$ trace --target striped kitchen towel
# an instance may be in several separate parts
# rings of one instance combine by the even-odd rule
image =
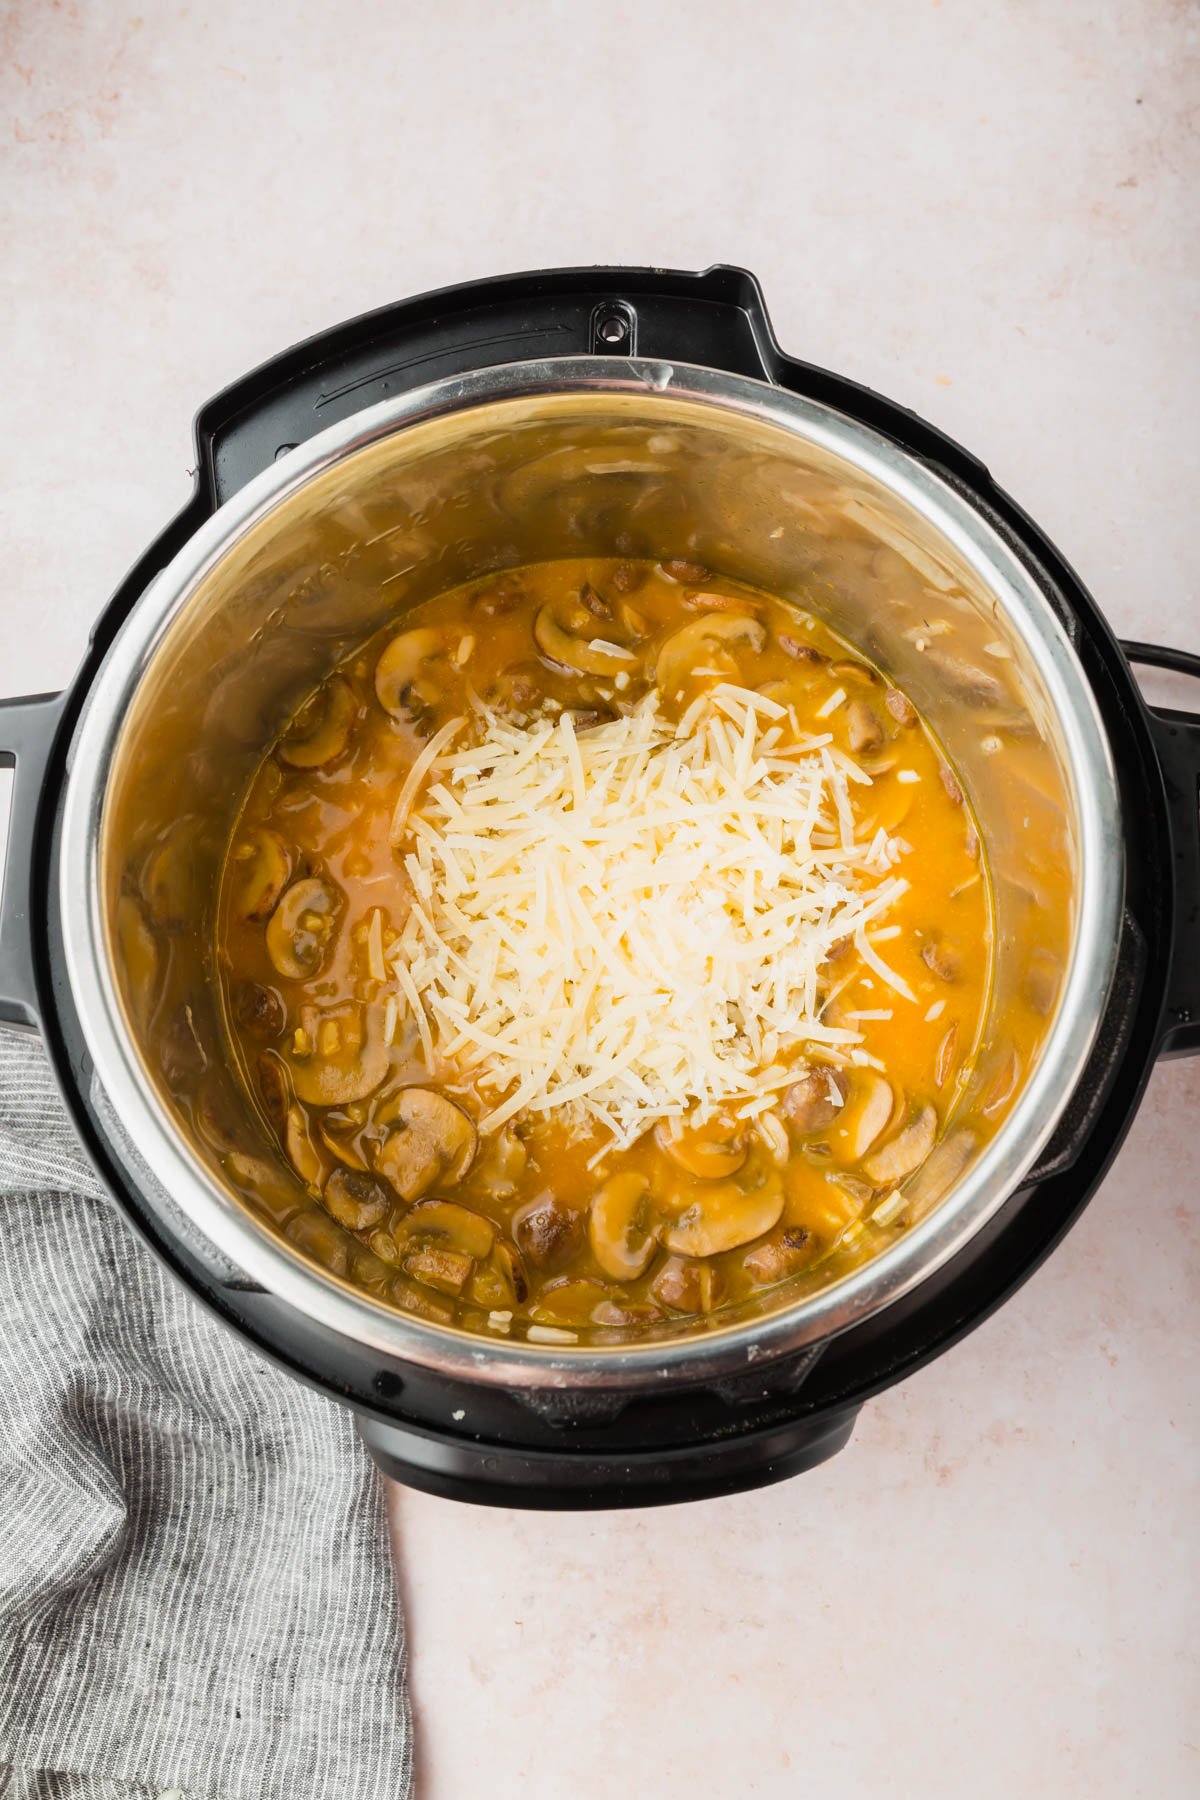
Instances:
[[[411,1792],[411,1728],[405,1681],[405,1643],[392,1569],[381,1485],[343,1410],[276,1371],[198,1307],[141,1246],[108,1202],[72,1135],[38,1043],[0,1030],[0,1796],[23,1800],[404,1800]]]

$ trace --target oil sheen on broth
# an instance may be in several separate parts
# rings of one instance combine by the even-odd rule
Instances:
[[[229,1031],[247,1086],[326,1223],[303,1238],[311,1253],[352,1278],[382,1299],[435,1321],[552,1344],[695,1327],[823,1262],[871,1223],[886,1224],[903,1209],[903,1187],[944,1133],[971,1068],[988,994],[991,934],[988,884],[975,825],[952,767],[907,698],[811,615],[691,564],[585,560],[536,564],[439,595],[361,648],[309,699],[259,766],[229,845],[219,911],[219,957]]]

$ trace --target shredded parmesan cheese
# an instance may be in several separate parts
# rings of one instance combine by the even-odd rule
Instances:
[[[822,967],[834,945],[848,936],[891,990],[911,1000],[911,990],[873,951],[866,932],[908,888],[857,822],[850,795],[870,778],[826,739],[794,733],[764,697],[725,683],[674,724],[650,694],[625,716],[577,733],[569,713],[521,726],[479,707],[473,745],[448,749],[461,720],[437,733],[408,774],[396,806],[394,833],[417,899],[387,954],[431,1068],[435,1053],[468,1072],[492,1105],[480,1128],[492,1132],[514,1115],[560,1109],[573,1128],[628,1146],[656,1119],[731,1108],[748,1118],[768,1112],[800,1052],[816,1047],[828,1060],[844,1062],[862,1034],[823,1022]]]
[[[458,732],[464,723],[463,718],[459,717],[447,722],[423,748],[406,777],[394,813],[390,832],[392,844],[402,841],[410,812],[426,776],[442,751]]]
[[[371,979],[383,983],[387,978],[387,972],[384,960],[383,939],[383,913],[381,908],[374,908],[371,912],[367,938],[368,966]]]

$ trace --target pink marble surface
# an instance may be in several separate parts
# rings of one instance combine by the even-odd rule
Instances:
[[[1064,546],[1120,630],[1200,646],[1196,575],[1199,16],[1187,1],[843,0],[842,5],[661,3],[397,6],[299,1],[281,8],[10,2],[1,8],[0,304],[7,373],[0,467],[5,582],[0,604],[0,687],[14,693],[66,680],[104,595],[188,489],[188,417],[203,397],[288,341],[395,296],[501,269],[590,261],[745,262],[762,277],[784,346],[879,386],[968,442]],[[939,1364],[867,1408],[851,1450],[825,1469],[773,1490],[677,1511],[586,1518],[490,1513],[394,1492],[397,1555],[409,1612],[422,1800],[529,1793],[862,1797],[1038,1796],[1168,1800],[1200,1789],[1197,1344],[1200,1289],[1195,1159],[1200,1063],[1161,1068],[1116,1169],[1065,1246],[1005,1311]]]

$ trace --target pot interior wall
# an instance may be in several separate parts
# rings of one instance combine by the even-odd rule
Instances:
[[[264,748],[308,690],[352,647],[414,605],[466,579],[541,558],[589,555],[693,558],[817,611],[912,697],[953,757],[976,813],[993,882],[996,971],[981,1055],[942,1144],[910,1187],[907,1211],[887,1228],[868,1227],[854,1247],[769,1302],[792,1302],[885,1246],[942,1200],[1008,1115],[1041,1052],[1069,961],[1074,919],[1062,906],[1063,870],[1076,870],[1076,812],[1054,705],[1002,595],[980,578],[965,550],[931,529],[895,474],[886,481],[822,443],[765,421],[651,389],[639,394],[592,392],[510,400],[435,417],[364,443],[322,471],[296,478],[192,587],[158,640],[122,729],[101,827],[104,900],[116,983],[148,1078],[213,1177],[303,1255],[331,1225],[291,1172],[233,1076],[215,1001],[213,911],[221,851],[247,782]],[[353,1245],[348,1240],[343,1266],[353,1280]]]

